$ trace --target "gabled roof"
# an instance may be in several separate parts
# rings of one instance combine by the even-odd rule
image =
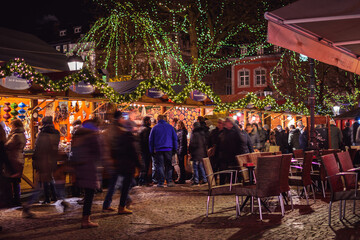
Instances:
[[[350,111],[344,113],[333,118],[336,119],[340,120],[351,119],[356,119],[360,118],[360,108],[358,108],[360,107],[356,108]]]
[[[67,60],[66,56],[63,54],[58,52],[52,47],[48,44],[37,37],[31,34],[21,32],[0,27],[0,61],[8,61],[15,58],[22,58],[30,65],[42,72],[63,71],[68,71]]]

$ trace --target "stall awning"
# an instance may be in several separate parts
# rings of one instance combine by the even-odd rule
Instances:
[[[42,72],[67,71],[69,70],[67,63],[67,59],[65,55],[57,51],[52,47],[48,44],[37,37],[31,34],[21,32],[0,27],[0,61],[6,62],[10,60],[15,58],[19,58],[23,59],[30,65],[36,68]]]
[[[274,11],[265,13],[265,17],[268,21],[268,42],[291,50],[326,63],[354,73],[360,74],[360,0],[348,0],[344,1],[336,0],[299,0],[299,1]]]

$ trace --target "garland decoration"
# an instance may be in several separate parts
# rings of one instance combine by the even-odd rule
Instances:
[[[235,102],[227,103],[223,103],[218,95],[213,92],[211,88],[201,81],[193,81],[186,85],[180,93],[176,94],[171,85],[164,78],[154,78],[140,82],[138,86],[133,92],[126,94],[120,94],[111,87],[99,77],[95,75],[86,67],[81,70],[68,76],[63,79],[55,81],[48,78],[40,73],[36,72],[34,68],[26,64],[23,59],[18,59],[11,60],[0,69],[0,78],[6,77],[16,73],[18,77],[28,79],[30,84],[37,84],[44,88],[45,91],[65,91],[69,89],[71,85],[84,81],[91,84],[101,92],[109,101],[117,104],[128,103],[132,103],[139,100],[145,94],[147,89],[155,88],[164,92],[173,103],[180,104],[184,103],[192,91],[197,90],[206,94],[213,104],[215,108],[214,110],[218,112],[235,110],[236,109],[255,108],[261,111],[286,112],[290,112],[305,115],[309,115],[309,111],[303,102],[296,104],[288,98],[285,103],[281,105],[271,96],[267,96],[261,100],[255,93],[249,93],[243,98]]]

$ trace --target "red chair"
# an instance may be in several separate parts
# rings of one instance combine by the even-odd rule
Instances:
[[[295,149],[297,150],[293,150],[294,158],[304,158],[304,153],[303,149]]]
[[[357,193],[357,188],[349,190],[345,188],[341,177],[353,175],[351,176],[355,178],[355,182],[357,182],[357,173],[351,172],[340,172],[336,159],[334,154],[329,154],[321,157],[327,175],[327,179],[329,183],[331,192],[329,207],[329,225],[331,225],[331,209],[332,203],[336,201],[340,201],[340,205],[339,218],[340,220],[345,217],[345,204],[342,204],[343,201],[350,200],[354,200],[354,206],[353,211],[355,214],[355,200],[360,199]],[[342,210],[344,213],[343,215]],[[343,210],[344,207],[344,212]]]
[[[290,189],[289,182],[289,174],[292,156],[292,154],[284,154],[283,153],[281,162],[280,179],[280,191],[282,194],[287,193],[288,193],[288,197],[290,198],[292,209],[293,211],[293,203]]]
[[[337,158],[340,164],[340,168],[342,172],[359,172],[360,170],[360,168],[354,168],[353,165],[349,152],[340,152],[336,153]],[[345,176],[345,182],[346,188],[347,190],[354,189],[356,185],[356,183],[354,180],[353,176]]]
[[[313,160],[314,151],[306,151],[305,154],[302,167],[296,166],[295,167],[299,169],[300,168],[302,169],[301,176],[289,176],[289,185],[291,186],[295,186],[299,187],[299,186],[303,187],[307,203],[309,205],[308,195],[306,189],[307,186],[311,186],[312,191],[313,193],[314,201],[315,203],[315,194],[314,189],[312,184],[311,175],[312,160]]]

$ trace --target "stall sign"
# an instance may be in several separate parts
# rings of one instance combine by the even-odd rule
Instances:
[[[164,92],[155,88],[151,88],[147,90],[146,91],[145,95],[151,98],[161,98],[164,94]]]
[[[71,86],[70,87],[71,90],[79,94],[90,94],[94,92],[95,88],[89,83],[82,81],[80,82]]]
[[[190,94],[190,98],[195,101],[205,101],[207,97],[206,94],[203,93],[197,90],[193,90]]]
[[[28,80],[21,78],[18,77],[13,74],[13,75],[2,78],[0,82],[0,85],[6,88],[13,90],[22,90],[29,89],[31,85],[31,84],[28,83]]]

